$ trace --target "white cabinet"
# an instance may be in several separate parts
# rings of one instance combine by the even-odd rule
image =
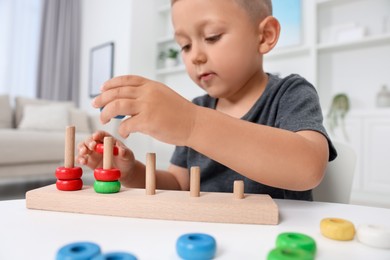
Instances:
[[[346,130],[349,141],[348,142],[339,127],[332,135],[332,139],[347,142],[353,147],[357,154],[357,162],[354,181],[351,198],[351,203],[390,207],[390,109],[362,110],[352,111],[346,118]]]

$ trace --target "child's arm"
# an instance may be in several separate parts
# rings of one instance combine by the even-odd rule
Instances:
[[[326,138],[322,134],[312,131],[303,131],[296,133],[289,131],[252,123],[236,119],[214,110],[197,106],[188,101],[161,83],[135,76],[124,76],[114,78],[105,83],[102,89],[103,93],[96,98],[92,104],[96,107],[105,107],[101,114],[101,119],[104,124],[119,113],[132,116],[122,122],[119,129],[121,136],[126,137],[133,132],[141,132],[149,135],[163,142],[190,147],[214,160],[219,162],[253,180],[267,185],[290,190],[308,190],[318,185],[322,178],[328,159],[328,146]]]
[[[145,165],[135,159],[131,150],[126,147],[123,143],[118,140],[115,140],[115,144],[118,148],[118,155],[114,157],[114,164],[121,172],[121,176],[120,180],[123,185],[127,187],[145,188]],[[96,143],[102,143],[105,136],[111,136],[106,132],[102,131],[98,131],[78,145],[78,153],[76,160],[79,164],[87,166],[92,169],[102,167],[102,162],[103,158],[102,154],[95,152]],[[156,188],[160,189],[181,190],[189,190],[189,178],[187,169],[182,168],[177,166],[171,165],[167,171],[156,170],[156,181],[157,185]]]
[[[267,126],[252,123],[227,116],[214,110],[198,107],[195,126],[187,143],[188,146],[223,164],[253,180],[267,185],[290,190],[308,190],[318,185],[322,179],[328,160],[328,144],[326,138],[320,133],[313,131],[306,131],[294,132]]]

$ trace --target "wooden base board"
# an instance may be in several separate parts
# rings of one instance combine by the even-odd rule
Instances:
[[[54,184],[26,192],[26,208],[33,209],[79,213],[140,218],[172,220],[227,223],[254,224],[264,224],[277,225],[279,220],[278,208],[276,204],[269,195],[250,194],[246,194],[244,199],[235,199],[232,193],[227,193],[201,192],[199,197],[190,197],[190,191],[178,191],[156,190],[156,195],[145,195],[145,189],[133,189],[121,188],[120,193],[108,194],[99,194],[94,191],[93,187],[88,186],[84,186],[82,190],[76,191],[59,191]]]

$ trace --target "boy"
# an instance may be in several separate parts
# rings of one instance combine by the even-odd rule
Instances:
[[[321,182],[328,161],[337,156],[322,124],[322,116],[317,94],[313,86],[301,77],[294,75],[282,79],[263,71],[263,55],[269,52],[276,45],[280,30],[279,22],[272,16],[271,0],[172,0],[172,17],[176,40],[182,49],[182,56],[187,72],[193,81],[206,91],[207,95],[197,98],[191,103],[161,83],[136,76],[115,77],[103,85],[101,95],[92,100],[94,108],[105,107],[101,114],[101,122],[106,123],[118,114],[130,115],[119,126],[119,135],[126,137],[133,132],[141,132],[157,139],[177,146],[167,171],[156,171],[157,188],[189,190],[189,170],[191,166],[201,166],[201,191],[232,192],[233,180],[244,179],[246,193],[266,193],[276,198],[312,200],[311,190]],[[118,140],[119,156],[115,158],[115,164],[122,172],[121,183],[129,187],[145,187],[145,166],[134,158],[133,153]],[[78,162],[94,168],[101,164],[102,157],[94,152],[94,146],[108,134],[104,132],[98,132],[79,146]]]

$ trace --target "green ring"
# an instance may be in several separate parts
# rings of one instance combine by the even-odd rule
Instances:
[[[284,248],[297,248],[302,249],[314,255],[316,251],[316,243],[314,239],[304,234],[299,233],[295,233],[285,232],[287,233],[283,233],[279,234],[276,240],[276,247],[279,248],[279,247]]]
[[[96,193],[104,193],[102,194],[116,193],[120,191],[121,185],[119,181],[115,181],[105,182],[96,180],[94,183],[94,189]]]
[[[297,248],[278,247],[270,251],[267,257],[267,260],[314,260],[314,255],[311,253],[307,251]]]

